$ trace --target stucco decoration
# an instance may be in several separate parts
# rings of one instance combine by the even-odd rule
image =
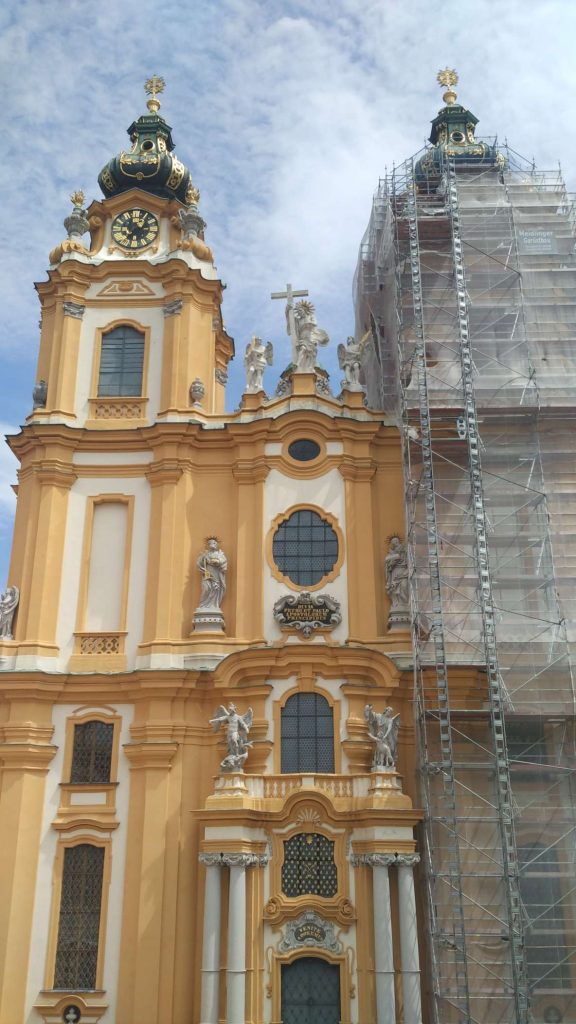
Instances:
[[[0,639],[13,639],[12,629],[14,615],[19,602],[20,593],[18,586],[12,586],[0,595]]]
[[[375,712],[372,704],[366,704],[364,710],[364,716],[368,726],[368,735],[375,745],[372,767],[372,771],[395,771],[397,755],[397,741],[400,722],[400,714],[394,715],[392,707],[386,707],[383,713]]]
[[[227,728],[226,743],[227,741],[228,754],[221,763],[221,769],[226,772],[236,772],[243,771],[243,766],[248,756],[249,749],[253,744],[248,738],[253,721],[253,712],[251,707],[243,716],[239,714],[234,704],[230,703],[227,709],[222,705],[217,709],[214,718],[209,721],[216,733],[225,723]]]
[[[402,543],[398,536],[393,536],[390,541],[389,549],[385,559],[386,591],[390,600],[391,604],[388,620],[388,629],[397,628],[407,628],[410,623],[409,577],[406,545]]]
[[[333,922],[322,919],[315,911],[307,911],[294,920],[287,922],[283,936],[277,947],[279,953],[287,953],[295,949],[303,947],[323,948],[333,953],[338,954],[342,952],[342,943],[337,939]]]
[[[280,628],[286,630],[295,630],[301,632],[304,638],[309,639],[316,630],[331,630],[340,624],[342,620],[340,603],[334,598],[327,594],[313,594],[305,590],[297,594],[286,595],[278,599],[273,605],[273,615]]]
[[[263,375],[267,365],[273,365],[273,346],[271,342],[264,344],[260,338],[254,334],[245,349],[244,363],[246,374],[246,378],[245,393],[254,393],[263,390]]]
[[[353,336],[348,336],[346,344],[339,344],[337,351],[340,368],[344,371],[345,377],[343,384],[343,388],[350,391],[362,391],[363,389],[360,381],[361,363],[361,356],[362,348],[361,344],[356,342]]]
[[[200,405],[205,397],[205,388],[203,383],[199,378],[195,378],[190,386],[189,393],[190,401],[193,406]]]

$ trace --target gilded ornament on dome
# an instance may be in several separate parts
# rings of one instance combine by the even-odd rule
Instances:
[[[189,205],[198,204],[200,200],[200,193],[197,187],[196,187],[191,183],[188,187],[185,194],[185,202]]]
[[[182,180],[186,170],[185,166],[174,156],[172,156],[172,162],[173,164],[171,173],[166,184],[168,188],[176,189]]]
[[[160,108],[160,102],[157,98],[157,95],[163,92],[165,88],[165,82],[163,78],[154,74],[152,77],[145,82],[144,88],[146,93],[152,97],[147,102],[147,106],[151,113],[156,113]]]
[[[453,69],[446,68],[437,73],[437,80],[439,84],[445,87],[450,87],[458,84],[458,73]]]

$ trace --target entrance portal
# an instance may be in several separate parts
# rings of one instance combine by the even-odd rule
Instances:
[[[328,963],[320,957],[300,957],[291,964],[281,966],[281,1016],[283,1024],[338,1024],[341,1018],[340,995],[340,969],[338,965]]]

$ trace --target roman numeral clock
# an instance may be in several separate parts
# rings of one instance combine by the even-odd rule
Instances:
[[[154,242],[159,232],[159,224],[157,218],[150,212],[137,208],[124,211],[113,220],[111,227],[112,238],[119,247],[127,251],[142,250]]]

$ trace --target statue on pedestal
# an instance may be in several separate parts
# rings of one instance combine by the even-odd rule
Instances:
[[[395,627],[407,628],[410,623],[410,607],[408,561],[406,545],[402,543],[398,536],[393,536],[390,541],[389,549],[385,559],[386,588],[391,604],[388,621],[388,628]]]
[[[196,564],[202,575],[200,597],[193,619],[193,625],[196,630],[209,631],[222,631],[224,626],[224,618],[220,609],[226,590],[226,580],[228,565],[226,556],[220,547],[217,537],[208,537],[205,550],[199,555]]]
[[[380,770],[394,771],[396,767],[397,753],[397,741],[400,722],[400,714],[394,715],[392,707],[386,707],[383,713],[375,712],[372,704],[366,704],[364,710],[364,716],[368,726],[368,735],[375,745],[372,766],[372,770]]]
[[[330,341],[327,333],[318,327],[315,314],[315,306],[307,300],[302,300],[295,306],[293,319],[295,331],[295,358],[296,372],[309,373],[314,373],[317,359],[318,345],[326,345]]]
[[[214,718],[209,721],[216,733],[225,723],[227,727],[226,743],[227,741],[228,754],[221,763],[222,770],[228,772],[242,772],[244,764],[247,758],[249,749],[253,743],[248,739],[249,732],[253,722],[253,711],[251,707],[244,715],[240,715],[233,703],[229,703],[228,709],[222,705],[217,709]]]
[[[362,386],[360,381],[362,344],[356,342],[353,336],[348,336],[346,344],[339,344],[337,351],[340,368],[344,371],[345,379],[343,383],[343,387],[351,391],[362,391]]]
[[[267,365],[272,365],[273,361],[273,347],[271,342],[264,344],[261,339],[253,335],[245,350],[244,364],[246,372],[246,381],[245,392],[254,393],[263,390],[263,375]]]
[[[19,602],[19,588],[15,586],[6,588],[8,589],[0,595],[0,640],[4,639],[13,640],[12,627],[14,615]]]

